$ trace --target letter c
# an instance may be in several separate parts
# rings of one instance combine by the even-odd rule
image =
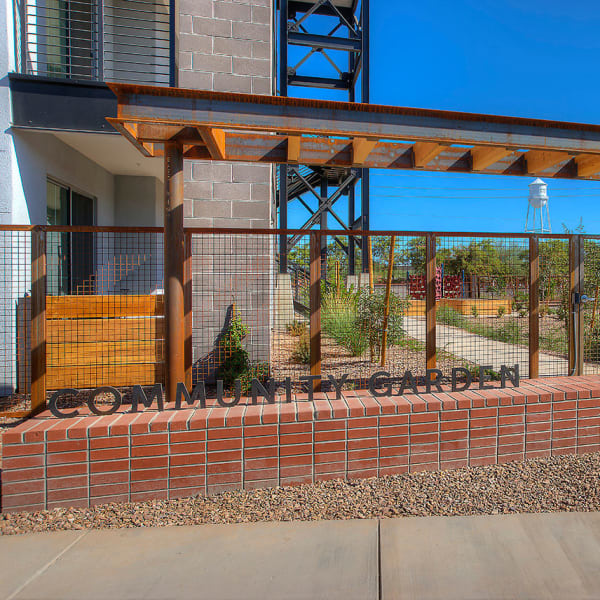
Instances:
[[[62,395],[70,394],[76,396],[79,392],[79,390],[72,388],[65,388],[57,391],[53,393],[48,403],[48,407],[50,411],[55,417],[60,418],[71,418],[79,415],[79,411],[75,410],[69,413],[61,412],[57,407],[57,402],[58,398]]]

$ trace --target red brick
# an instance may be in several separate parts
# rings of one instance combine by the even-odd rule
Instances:
[[[175,444],[191,442],[201,442],[206,440],[206,430],[193,430],[191,431],[172,431],[170,435],[170,443]]]
[[[66,477],[56,478],[49,478],[47,481],[47,489],[51,490],[60,489],[67,489],[72,488],[87,487],[88,483],[88,479],[87,475],[81,475],[77,476]]]
[[[44,453],[44,443],[33,443],[29,444],[20,444],[2,447],[2,457],[5,458],[27,456],[35,455]]]

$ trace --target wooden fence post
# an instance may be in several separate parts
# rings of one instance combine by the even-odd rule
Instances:
[[[529,239],[529,378],[539,378],[539,298],[540,294],[539,279],[539,240],[537,236],[531,236]]]
[[[164,186],[164,265],[165,334],[165,383],[167,402],[175,402],[177,383],[185,381],[185,354],[184,269],[184,225],[183,208],[184,204],[183,151],[181,144],[174,142],[165,143],[164,156],[165,179]]]
[[[314,376],[321,376],[321,258],[320,235],[311,232],[310,237],[310,373]],[[315,380],[314,387],[314,391],[320,391],[320,382]]]
[[[583,265],[583,244],[581,235],[572,235],[569,240],[569,357],[568,363],[569,367],[569,375],[583,375],[583,322],[581,308],[581,303],[574,304],[574,295],[583,293],[584,270]]]
[[[31,231],[31,375],[31,409],[34,414],[44,409],[46,405],[46,286],[46,231],[36,228]]]
[[[436,368],[437,361],[436,346],[436,248],[436,235],[429,232],[426,236],[426,369],[432,369]]]
[[[192,388],[193,362],[193,349],[192,344],[193,340],[192,333],[192,307],[193,289],[192,266],[192,234],[186,231],[185,236],[185,242],[184,285],[184,303],[185,325],[185,347],[184,351],[185,357],[185,384],[188,389]]]

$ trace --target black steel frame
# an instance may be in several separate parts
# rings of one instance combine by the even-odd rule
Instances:
[[[316,0],[312,2],[297,0],[278,0],[279,16],[279,71],[278,92],[279,96],[287,96],[289,86],[346,90],[349,102],[355,102],[359,93],[361,103],[369,103],[369,0],[353,0],[351,8],[339,7],[331,0]],[[279,174],[279,189],[277,198],[279,207],[279,228],[286,229],[288,225],[288,203],[297,198],[309,212],[310,216],[301,229],[308,230],[318,222],[321,229],[327,229],[328,213],[346,230],[370,230],[370,178],[368,169],[356,168],[335,171],[326,168],[314,169],[310,181],[303,177],[296,166],[282,165]],[[315,53],[321,53],[339,73],[339,79],[326,78],[316,75],[297,75],[297,68]],[[309,33],[310,19],[316,15],[328,17],[337,22],[328,35]],[[282,273],[287,272],[287,254],[297,241],[297,235],[289,239],[284,234],[280,238],[280,268]],[[297,189],[292,192],[293,182],[304,184],[303,192],[312,192],[319,201],[317,210],[313,211],[302,199]],[[295,66],[288,65],[288,46],[298,46],[307,48],[307,55]],[[346,224],[332,209],[333,203],[343,195],[348,195],[348,215]],[[348,56],[348,70],[344,73],[327,54],[327,50],[344,51]],[[355,274],[355,239],[350,237],[345,248],[348,254],[350,273]],[[355,189],[359,181],[361,186],[361,201],[360,216],[356,215]],[[360,241],[366,254],[367,248],[367,237]],[[328,191],[330,184],[337,188],[331,196]],[[326,246],[322,250],[322,260],[326,262]],[[347,36],[336,35],[340,29],[346,31]],[[361,73],[360,90],[358,84]]]

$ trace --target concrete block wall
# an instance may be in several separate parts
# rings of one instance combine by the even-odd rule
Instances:
[[[179,87],[241,93],[273,94],[273,0],[179,0]],[[256,298],[271,294],[274,267],[264,262],[272,260],[272,244],[262,244],[262,254],[250,251],[254,261],[244,261],[244,286],[225,277],[227,270],[236,271],[236,257],[247,256],[249,247],[241,243],[233,250],[216,238],[211,248],[205,241],[193,244],[193,254],[201,247],[206,260],[194,260],[192,265],[195,297],[193,312],[193,358],[197,373],[204,370],[207,359],[215,347],[215,341],[225,322],[228,308],[234,303],[251,330],[246,342],[253,361],[268,361],[270,350],[270,302],[257,303]],[[185,225],[189,227],[271,228],[274,224],[273,168],[269,165],[197,161],[185,161]],[[212,280],[216,287],[208,285]]]

